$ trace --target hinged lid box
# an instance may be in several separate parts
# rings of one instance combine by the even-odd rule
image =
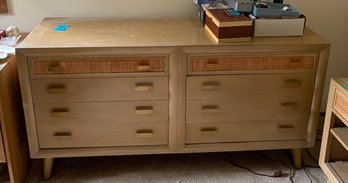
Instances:
[[[208,9],[206,12],[206,16],[205,27],[207,31],[216,42],[237,42],[250,41],[252,36],[253,28],[253,24],[252,20],[242,14],[238,15],[230,15],[226,13],[227,9]]]

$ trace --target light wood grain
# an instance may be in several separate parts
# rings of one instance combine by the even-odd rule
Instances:
[[[315,145],[316,138],[318,125],[319,115],[320,111],[321,101],[323,93],[326,71],[328,63],[330,50],[330,46],[328,46],[322,49],[321,49],[317,58],[318,60],[316,76],[315,83],[315,89],[313,92],[313,98],[312,102],[310,118],[309,122],[308,129],[312,129],[308,131],[307,141],[313,146]]]
[[[136,154],[208,152],[271,149],[299,149],[313,146],[320,106],[320,102],[329,52],[329,44],[309,29],[306,29],[303,37],[254,38],[251,42],[218,44],[213,42],[197,19],[183,18],[158,20],[160,19],[66,19],[46,19],[37,27],[17,50],[17,54],[20,61],[18,65],[31,155],[34,158],[44,158]],[[67,61],[72,63],[74,59],[89,58],[102,61],[106,58],[141,58],[155,57],[165,58],[164,72],[112,73],[107,72],[91,73],[84,69],[79,73],[59,73],[59,67],[51,67],[53,74],[37,74],[33,62]],[[163,111],[160,118],[139,118],[139,122],[121,108],[130,104],[144,101],[158,103],[164,101]],[[195,102],[200,112],[209,110],[212,116],[221,109],[210,106],[222,105],[222,112],[228,108],[232,108],[236,118],[227,111],[220,117],[209,119],[201,114],[191,112]],[[126,105],[118,107],[122,114],[115,112],[110,118],[118,118],[126,123],[109,124],[108,119],[98,116],[104,113],[100,109],[108,114],[113,113],[107,108],[117,103]],[[224,60],[229,63],[235,61],[241,64],[239,69],[225,69],[230,67],[222,64],[222,69],[206,70],[206,66],[214,68],[216,64],[212,58],[217,58],[217,65]],[[58,118],[69,118],[74,109],[92,109],[93,103],[97,109],[83,117],[82,113],[69,120],[62,120],[60,126]],[[192,72],[192,62],[194,58],[203,63],[203,70]],[[56,32],[52,29],[59,24],[70,24],[69,30],[63,32]],[[134,113],[145,115],[156,114],[156,107]],[[252,64],[249,69],[243,69],[245,61]],[[98,31],[94,38],[90,40],[90,32]],[[134,81],[147,83],[142,85],[135,85]],[[153,128],[140,125],[150,125],[156,123]],[[86,104],[87,107],[79,107],[80,103]],[[47,108],[57,108],[48,112]],[[222,103],[204,103],[217,101]],[[148,69],[145,65],[140,69]],[[159,129],[161,136],[157,136]],[[159,88],[158,94],[154,92]]]
[[[178,152],[180,152],[187,148],[186,143],[186,107],[187,87],[187,82],[188,54],[183,50],[182,50],[178,53],[179,59],[179,63],[178,61],[179,66],[178,71],[178,88],[177,92],[178,97],[177,102],[178,100],[178,107],[177,111],[178,115],[178,122],[177,127],[178,133],[177,131],[178,136],[177,137],[178,141],[177,142],[177,146]]]
[[[33,94],[33,99],[34,103],[61,102],[76,102],[107,101],[137,100],[168,99],[168,77],[132,77],[130,78],[101,78],[79,79],[44,79],[32,80],[31,83]],[[151,86],[151,89],[140,89],[140,86]]]
[[[210,122],[235,121],[254,120],[283,119],[290,119],[295,120],[301,118],[308,118],[310,111],[310,98],[300,97],[279,97],[276,96],[267,98],[266,97],[260,98],[238,99],[222,99],[200,100],[191,100],[187,101],[186,108],[186,123],[205,122]]]
[[[2,137],[1,130],[0,131],[0,163],[5,163],[6,161],[5,150]]]
[[[76,148],[112,146],[134,146],[157,145],[168,145],[168,121],[161,122],[154,122],[130,124],[87,124],[83,125],[79,124],[69,124],[47,125],[38,125],[39,144],[41,149],[50,148]],[[153,133],[151,138],[138,138],[141,136],[137,136],[137,133],[142,133],[142,131],[150,131]]]
[[[306,124],[304,123],[307,119],[295,120],[297,121],[289,120],[265,120],[243,121],[216,122],[204,123],[191,123],[187,124],[186,129],[186,144],[198,144],[222,142],[247,142],[264,141],[287,140],[297,140],[304,139],[306,135]],[[214,133],[209,134],[201,132],[208,131],[204,128],[213,129]],[[248,135],[244,135],[246,131],[248,131]]]
[[[168,100],[149,100],[147,101],[107,102],[98,102],[66,103],[35,104],[36,122],[39,125],[62,125],[67,124],[86,125],[90,124],[97,125],[120,124],[124,123],[133,124],[142,122],[143,123],[155,122],[168,121],[168,115],[169,111],[168,104]],[[152,112],[148,112],[150,108]],[[51,116],[53,112],[55,115]]]
[[[50,178],[52,173],[52,168],[54,159],[52,158],[45,158],[43,164],[44,164],[43,171],[43,178],[46,180]]]
[[[348,90],[341,85],[348,83],[348,78],[338,78],[336,79],[331,79],[330,84],[329,96],[328,99],[323,134],[323,138],[320,152],[319,163],[325,174],[327,175],[330,182],[347,182],[348,180],[347,168],[348,152],[348,139],[347,135],[348,123],[346,119],[347,115],[347,102]]]
[[[117,19],[113,18],[100,20],[102,19],[60,18],[46,18],[43,22],[32,31],[27,40],[22,43],[20,47],[34,47],[38,48],[47,47],[53,47],[57,48],[64,47],[132,47],[155,46],[176,46],[215,45],[215,43],[209,39],[207,33],[197,18],[191,18],[145,19]],[[247,44],[253,44],[255,45],[267,43],[274,44],[286,44],[290,45],[297,44],[326,44],[327,42],[318,36],[310,29],[306,29],[303,37],[258,38],[253,38],[253,42]],[[69,24],[70,28],[64,32],[56,32],[52,30],[59,24]],[[90,32],[98,32],[91,40]],[[88,40],[88,43],[83,41],[80,40]],[[244,44],[246,43],[236,43],[239,44]]]
[[[330,163],[330,164],[337,173],[339,176],[338,178],[337,176],[337,181],[340,182],[346,182],[348,179],[348,171],[347,173],[348,167],[348,162],[346,161],[342,161],[344,162],[336,162]]]
[[[30,165],[30,161],[26,136],[26,132],[24,124],[23,110],[21,102],[16,64],[16,60],[14,56],[12,56],[3,64],[6,64],[0,72],[0,86],[1,90],[0,99],[1,103],[0,110],[0,118],[1,128],[5,149],[5,151],[9,173],[10,181],[14,183],[24,182],[24,180]]]
[[[297,169],[301,169],[302,167],[302,149],[298,148],[296,149],[290,149],[290,153],[291,152],[294,163],[294,167]]]
[[[169,89],[168,93],[169,97],[169,106],[168,104],[169,110],[168,116],[169,118],[169,136],[168,134],[169,142],[169,147],[170,147],[172,151],[179,151],[179,146],[177,145],[181,142],[179,142],[178,131],[178,125],[180,118],[178,112],[179,105],[178,104],[178,99],[179,93],[178,95],[179,81],[179,74],[180,50],[177,48],[171,52],[169,56],[169,69],[170,67],[169,74]]]
[[[335,137],[348,152],[348,127],[341,127],[339,128],[333,128],[330,130],[331,132]]]
[[[262,98],[272,97],[289,96],[308,97],[312,95],[315,75],[311,73],[304,74],[269,74],[265,75],[253,74],[243,75],[203,76],[197,76],[195,77],[191,76],[187,77],[187,100],[204,99],[238,99],[256,97],[264,97]],[[297,85],[289,85],[291,81]]]

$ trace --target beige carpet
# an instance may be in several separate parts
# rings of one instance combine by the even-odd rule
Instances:
[[[303,169],[299,170],[294,169],[286,151],[250,151],[248,152],[235,152],[215,153],[193,154],[159,155],[123,156],[101,157],[68,158],[56,159],[54,166],[53,176],[50,180],[44,181],[41,179],[42,161],[35,160],[26,182],[33,183],[43,182],[52,183],[67,183],[72,182],[77,183],[81,182],[86,183],[166,183],[213,183],[217,182],[226,183],[268,183],[291,182],[289,178],[289,171],[295,171],[293,181],[297,183],[304,183],[317,182],[321,183],[326,182],[326,177],[323,173],[320,168],[306,168],[307,172]],[[283,172],[283,177],[273,178],[257,175],[245,169],[233,165],[242,166],[258,173],[272,175],[275,171],[280,170]],[[306,164],[314,165],[315,161],[304,150],[304,159]],[[313,152],[314,156],[317,153]]]

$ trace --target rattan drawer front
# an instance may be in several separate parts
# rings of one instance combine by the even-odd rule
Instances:
[[[121,146],[132,146],[155,145],[168,145],[168,122],[162,122],[160,123],[150,123],[128,124],[111,124],[107,125],[103,124],[87,125],[73,124],[69,124],[57,126],[58,125],[38,125],[38,135],[40,148],[65,148],[86,147]]]
[[[278,74],[256,75],[238,75],[216,76],[191,76],[187,77],[187,99],[217,99],[238,98],[261,97],[286,96],[306,96],[310,97],[312,94],[315,77],[313,73],[302,74]]]
[[[157,72],[162,73],[166,72],[166,57],[143,57],[124,57],[102,58],[95,58],[91,57],[81,58],[52,58],[46,59],[42,58],[32,59],[31,63],[32,76],[38,75],[71,74],[89,74],[112,73],[136,73]]]
[[[307,123],[308,119],[301,119],[299,120],[286,120],[264,121],[260,120],[256,121],[238,121],[232,122],[210,123],[202,123],[186,124],[186,144],[209,143],[230,142],[263,141],[286,140],[292,140],[305,139],[307,130]]]
[[[315,64],[315,55],[304,55],[300,56],[286,55],[273,55],[259,56],[261,55],[253,56],[225,56],[190,56],[190,62],[189,73],[201,72],[232,71],[240,72],[249,71],[287,71],[306,70],[314,70]]]
[[[40,125],[56,125],[77,123],[81,125],[92,124],[94,125],[123,123],[156,122],[168,121],[168,100],[156,100],[154,101],[145,101],[123,102],[99,102],[77,103],[65,103],[43,104],[36,104],[34,108],[36,116],[36,123]]]
[[[128,78],[100,78],[78,79],[49,79],[31,80],[33,99],[34,103],[67,102],[108,101],[137,100],[168,99],[168,77],[132,77]]]
[[[337,90],[336,89],[333,105],[334,109],[338,111],[341,116],[342,114],[342,118],[343,116],[347,121],[348,123],[348,98],[340,92]]]
[[[306,98],[288,97],[286,98],[279,98],[257,99],[245,99],[225,100],[221,99],[217,100],[193,100],[187,101],[186,114],[186,119],[187,123],[212,122],[230,121],[251,120],[258,120],[281,119],[292,119],[307,118],[309,117],[311,102],[311,98]]]

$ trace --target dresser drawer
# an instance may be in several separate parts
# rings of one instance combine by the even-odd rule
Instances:
[[[288,140],[297,140],[306,138],[307,130],[308,119],[302,119],[298,120],[269,120],[247,121],[230,122],[212,123],[195,123],[186,125],[186,144],[209,143],[230,142],[263,141]]]
[[[119,146],[132,146],[155,145],[168,145],[168,122],[162,122],[160,123],[151,123],[129,124],[112,124],[106,125],[100,124],[90,125],[70,124],[55,126],[57,125],[38,125],[39,148],[64,148],[87,147]]]
[[[89,57],[67,58],[63,57],[51,58],[31,58],[30,63],[31,76],[48,75],[76,74],[92,74],[115,73],[149,73],[153,72],[162,73],[167,73],[167,56],[150,57],[144,56],[140,56],[138,57]]]
[[[340,91],[336,90],[335,93],[333,104],[333,108],[338,111],[340,115],[348,121],[348,97],[342,94]]]
[[[129,78],[100,78],[78,79],[46,79],[31,80],[32,88],[32,94],[34,103],[66,102],[109,101],[134,100],[145,100],[164,99],[168,99],[168,77],[131,77]]]
[[[282,119],[291,119],[308,118],[310,113],[311,98],[306,98],[289,97],[285,98],[247,99],[224,100],[222,99],[216,100],[193,100],[187,101],[186,115],[186,119],[187,123],[212,122],[232,121],[249,120],[259,120]]]
[[[97,125],[101,125],[105,124],[107,125],[120,123],[159,122],[168,121],[168,100],[159,100],[157,101],[144,101],[122,102],[99,102],[77,103],[65,103],[43,104],[35,104],[34,108],[36,116],[36,123],[39,125],[60,125],[64,124]]]
[[[216,75],[216,72],[236,72],[259,71],[278,71],[297,72],[300,70],[310,71],[315,69],[315,55],[260,55],[248,56],[244,55],[240,56],[230,55],[205,55],[201,56],[189,56],[189,63],[188,72],[193,74],[201,72],[214,72]]]
[[[314,88],[315,75],[311,73],[305,74],[276,74],[254,75],[236,75],[214,76],[191,76],[187,77],[187,99],[220,99],[237,98],[260,97],[268,97],[291,96],[311,96]]]

